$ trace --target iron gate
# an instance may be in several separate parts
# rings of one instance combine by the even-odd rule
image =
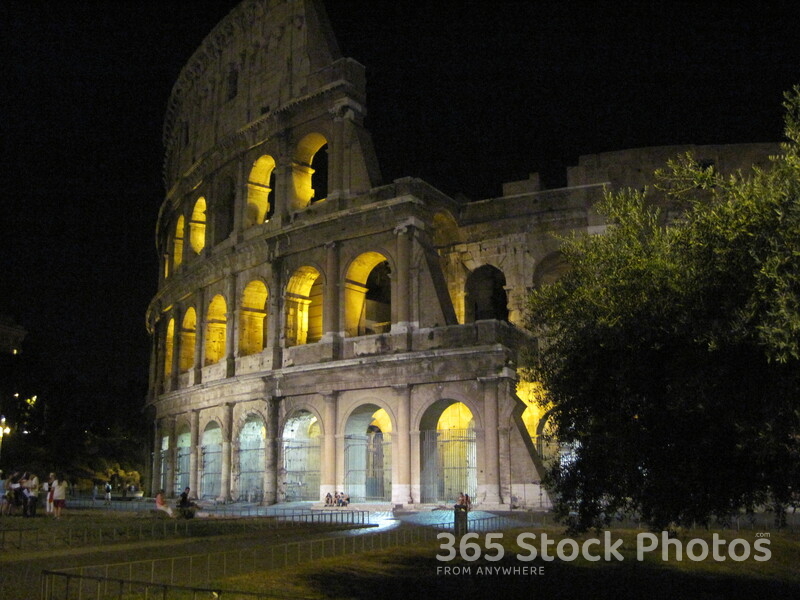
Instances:
[[[421,453],[421,503],[453,503],[460,493],[467,493],[474,499],[477,491],[476,434],[474,428],[420,431]]]
[[[387,433],[378,432],[361,435],[350,434],[345,437],[344,457],[345,463],[345,491],[350,497],[352,502],[362,502],[369,501],[376,502],[391,501],[391,435]]]
[[[319,438],[302,440],[294,439],[282,439],[284,474],[285,479],[281,482],[284,488],[284,498],[286,502],[299,501],[314,501],[320,499],[320,459],[321,455]]]

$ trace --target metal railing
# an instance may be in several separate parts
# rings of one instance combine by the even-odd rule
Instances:
[[[352,510],[322,511],[287,510],[283,512],[277,511],[271,516],[245,519],[195,519],[191,520],[159,518],[137,520],[132,522],[109,524],[79,525],[52,523],[43,529],[36,527],[0,529],[0,551],[18,549],[93,546],[125,542],[182,537],[198,537],[210,535],[244,533],[256,529],[274,529],[295,527],[307,524],[337,526],[369,526],[369,512]]]
[[[429,527],[408,526],[361,536],[321,538],[263,547],[263,546],[222,552],[75,568],[43,572],[41,600],[96,600],[119,597],[128,600],[157,597],[166,600],[174,600],[194,597],[186,594],[189,587],[221,593],[214,587],[213,582],[229,577],[258,571],[284,568],[322,559],[377,550],[434,539],[440,531]],[[252,592],[224,591],[224,598],[245,597]],[[246,597],[275,597],[265,594]]]

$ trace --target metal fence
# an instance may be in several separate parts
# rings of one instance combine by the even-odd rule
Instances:
[[[302,526],[306,524],[340,526],[369,526],[369,511],[339,509],[311,511],[294,509],[274,512],[270,517],[244,519],[198,519],[192,520],[156,518],[123,523],[86,526],[63,525],[53,522],[49,528],[24,528],[0,529],[0,551],[18,549],[93,546],[129,541],[139,541],[155,539],[170,539],[178,537],[198,537],[223,533],[227,535],[246,532],[259,529],[273,529]]]
[[[163,600],[208,597],[190,595],[202,592],[217,593],[219,598],[271,598],[276,596],[265,594],[260,595],[247,592],[223,592],[213,587],[213,582],[228,577],[259,571],[284,568],[326,558],[379,550],[434,539],[439,532],[436,528],[410,526],[361,536],[332,537],[214,553],[138,561],[42,572],[41,600],[97,600],[109,598],[124,598],[128,600],[143,598],[159,598]]]

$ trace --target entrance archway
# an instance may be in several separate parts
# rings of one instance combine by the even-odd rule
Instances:
[[[321,446],[320,425],[317,417],[304,409],[296,412],[287,420],[283,430],[282,443],[283,466],[279,475],[279,487],[283,492],[283,497],[286,502],[319,500],[320,492],[320,470]]]
[[[184,426],[179,431],[176,438],[176,454],[175,477],[173,493],[179,493],[189,486],[190,475],[191,434],[188,426]]]
[[[222,457],[222,431],[219,423],[211,421],[206,427],[203,433],[201,445],[202,459],[201,465],[202,473],[200,485],[200,497],[216,498],[220,496],[221,487]]]
[[[421,503],[452,503],[460,493],[466,493],[475,498],[477,490],[477,447],[473,416],[470,410],[464,403],[443,399],[433,404],[424,414],[420,424],[421,496]]]
[[[238,443],[239,447],[238,455],[239,475],[238,497],[240,501],[259,502],[263,501],[263,483],[265,466],[266,427],[262,418],[257,415],[249,415],[240,431]]]
[[[344,459],[345,463],[345,491],[353,502],[378,502],[391,501],[391,423],[388,413],[374,404],[359,406],[348,418],[345,428]]]

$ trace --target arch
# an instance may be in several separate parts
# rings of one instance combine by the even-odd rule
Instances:
[[[440,399],[432,404],[424,413],[420,422],[420,468],[421,502],[426,503],[450,502],[461,493],[466,493],[474,498],[477,491],[477,443],[472,412],[464,403],[449,399]]]
[[[172,375],[174,350],[175,322],[174,318],[170,318],[167,325],[164,341],[164,362],[163,369],[164,377],[168,378]]]
[[[325,151],[321,152],[327,145],[327,139],[322,135],[315,132],[306,135],[298,143],[296,147],[292,166],[293,196],[293,209],[298,210],[306,207],[314,201],[324,200],[327,194],[327,155]]]
[[[242,294],[239,329],[239,354],[243,356],[261,353],[265,346],[265,325],[267,318],[267,311],[268,289],[264,282],[260,280],[253,280],[246,285]]]
[[[200,497],[207,497],[216,498],[220,496],[221,490],[222,458],[222,429],[218,421],[210,421],[203,430],[201,442],[201,459]]]
[[[345,424],[344,449],[344,479],[345,491],[354,502],[391,501],[392,470],[391,465],[391,420],[386,410],[373,404],[365,404],[358,407],[349,415]]]
[[[468,277],[465,286],[466,297],[465,302],[465,323],[488,319],[494,319],[508,322],[508,301],[505,286],[506,280],[502,271],[491,265],[484,265],[474,270]]]
[[[321,433],[319,419],[309,411],[301,409],[296,411],[287,419],[283,429],[281,442],[282,454],[282,467],[279,477],[279,495],[286,501],[319,500],[321,476],[320,472],[321,456]]]
[[[457,223],[452,215],[448,212],[437,212],[433,217],[433,243],[436,248],[446,248],[457,244],[460,240],[460,233]]]
[[[384,255],[378,252],[370,251],[360,255],[353,260],[348,268],[345,278],[344,303],[345,335],[349,337],[388,332],[391,326],[391,275],[389,263]]]
[[[240,501],[259,502],[263,501],[263,480],[266,462],[266,425],[263,418],[256,414],[249,414],[240,430],[238,438],[238,497]]]
[[[189,426],[185,424],[176,431],[176,458],[173,494],[182,492],[190,484],[191,431]]]
[[[323,326],[322,320],[323,312],[323,283],[318,270],[310,266],[305,266],[296,270],[286,286],[286,302],[285,343],[287,347],[317,342],[321,339]]]
[[[533,277],[533,283],[536,288],[554,283],[570,270],[571,266],[560,251],[556,251],[547,255],[540,260],[536,266]]]
[[[274,171],[276,164],[274,158],[269,155],[263,155],[255,161],[249,175],[247,185],[247,199],[244,226],[246,228],[268,222],[274,212],[274,206],[270,199],[270,195],[274,188]]]
[[[180,333],[180,346],[179,369],[181,373],[189,371],[194,365],[196,334],[196,327],[197,319],[195,309],[189,306],[184,316]]]
[[[204,197],[199,197],[195,203],[189,222],[189,241],[191,249],[197,254],[201,252],[205,246],[206,240],[206,201]]]
[[[176,271],[178,267],[182,264],[184,247],[184,233],[185,223],[184,216],[180,215],[177,220],[172,241],[172,272]]]
[[[213,239],[212,245],[216,245],[226,240],[231,234],[233,230],[235,199],[235,187],[234,180],[229,176],[222,178],[216,188],[216,197],[213,202],[213,225],[212,229]]]
[[[205,352],[205,365],[209,365],[217,363],[226,356],[226,345],[227,307],[225,299],[222,295],[218,294],[213,297],[208,309],[206,319]]]

